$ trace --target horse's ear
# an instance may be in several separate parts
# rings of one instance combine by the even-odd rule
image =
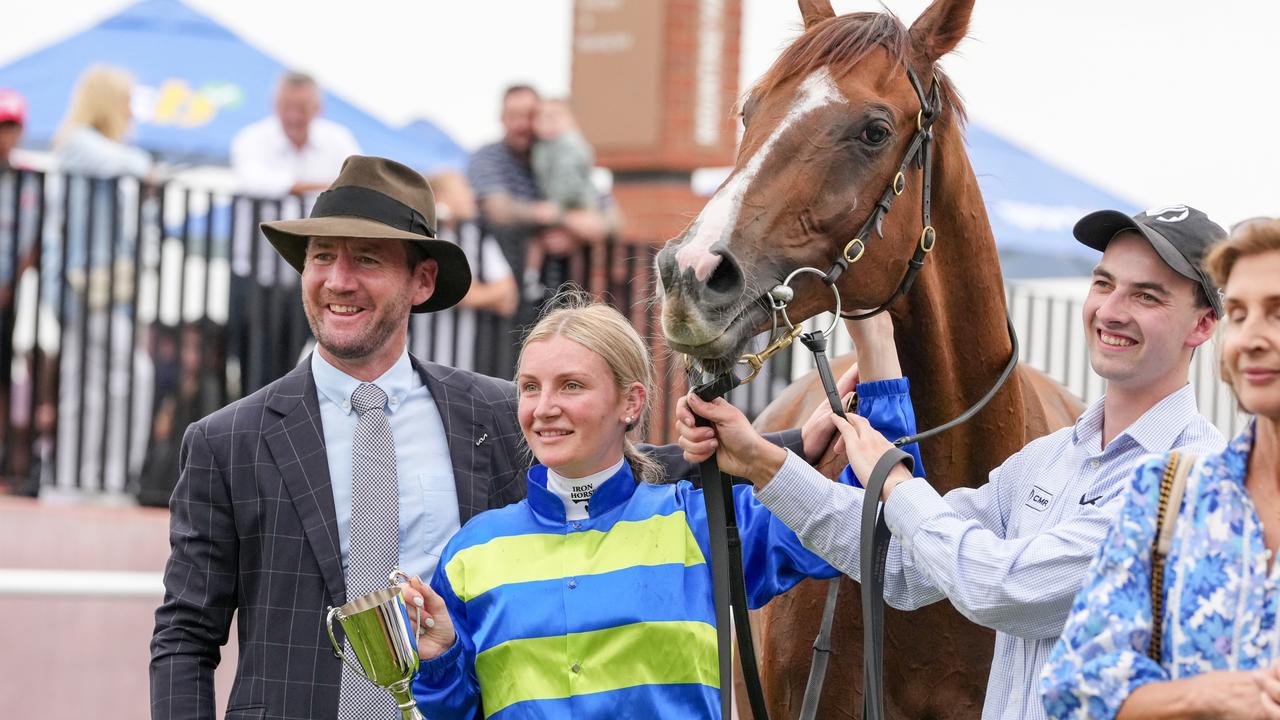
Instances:
[[[803,18],[805,30],[811,28],[818,23],[835,16],[830,0],[799,0],[799,7]]]
[[[917,59],[931,64],[954,49],[966,35],[975,0],[934,0],[912,25],[909,31],[913,51]]]

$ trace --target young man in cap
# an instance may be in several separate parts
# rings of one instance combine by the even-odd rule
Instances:
[[[1024,720],[1046,718],[1039,696],[1039,673],[1061,631],[1089,566],[1119,508],[1119,495],[1142,456],[1181,447],[1196,453],[1218,452],[1226,441],[1198,411],[1187,376],[1193,351],[1209,339],[1222,309],[1218,291],[1198,266],[1208,248],[1227,234],[1198,210],[1180,205],[1152,210],[1130,217],[1117,211],[1096,211],[1078,222],[1073,231],[1079,242],[1103,252],[1082,311],[1092,368],[1107,381],[1106,395],[1090,405],[1074,425],[1035,440],[991,472],[985,485],[951,491],[944,497],[900,464],[889,476],[880,498],[892,536],[886,575],[886,601],[900,609],[915,609],[945,598],[970,620],[998,631],[982,718],[986,720]],[[740,466],[721,467],[754,481],[757,498],[798,534],[804,543],[855,580],[859,579],[859,522],[865,493],[859,488],[827,480],[799,458],[759,440],[743,417],[728,405],[704,403],[690,395],[686,403],[716,425],[715,430],[694,427],[682,404],[681,443],[689,460],[700,460],[724,445],[728,456],[753,458]],[[864,479],[890,444],[860,418],[850,415],[850,423],[837,420],[854,474]],[[877,348],[893,348],[890,323],[879,324],[889,331],[874,341]]]
[[[437,239],[433,195],[426,181],[415,171],[386,159],[352,156],[330,189],[319,196],[309,218],[263,223],[264,232],[280,255],[302,275],[303,306],[318,344],[316,353],[281,379],[188,427],[182,442],[179,477],[171,502],[171,556],[165,569],[165,594],[152,639],[151,702],[153,719],[214,717],[213,674],[234,613],[238,613],[239,664],[228,705],[228,717],[352,718],[395,717],[392,695],[357,677],[336,658],[324,628],[325,610],[387,585],[392,568],[429,577],[448,538],[476,513],[521,499],[524,452],[516,417],[517,399],[513,383],[417,360],[406,350],[409,313],[439,311],[459,302],[472,282],[467,259],[458,245]],[[675,446],[650,450],[674,479],[693,475]],[[798,433],[779,438],[797,444]]]

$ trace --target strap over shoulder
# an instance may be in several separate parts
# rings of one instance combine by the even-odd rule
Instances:
[[[1160,515],[1157,521],[1159,529],[1156,539],[1155,549],[1162,559],[1167,556],[1171,548],[1174,528],[1185,490],[1186,480],[1190,470],[1198,460],[1194,454],[1173,451],[1170,462],[1176,464],[1166,494],[1162,483]]]
[[[1197,458],[1195,454],[1172,451],[1168,456],[1161,482],[1153,542],[1151,582],[1150,589],[1152,609],[1152,629],[1148,651],[1149,656],[1159,664],[1163,631],[1164,599],[1163,595],[1165,560],[1171,548],[1174,529],[1181,506],[1187,477]]]

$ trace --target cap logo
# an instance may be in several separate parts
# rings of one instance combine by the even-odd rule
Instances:
[[[1184,205],[1170,205],[1147,210],[1145,213],[1148,217],[1154,220],[1167,223],[1176,223],[1185,220],[1189,215],[1190,210],[1188,206]]]

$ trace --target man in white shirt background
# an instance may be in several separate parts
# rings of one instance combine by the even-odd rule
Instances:
[[[298,296],[296,274],[288,271],[257,228],[260,222],[305,217],[319,192],[328,187],[346,158],[362,151],[349,129],[319,116],[323,109],[320,89],[312,76],[291,70],[280,78],[274,98],[274,113],[240,130],[231,143],[231,165],[237,181],[237,193],[245,197],[237,202],[232,257],[232,311],[229,320],[229,352],[238,362],[241,393],[248,393],[291,370],[310,335]],[[266,308],[269,312],[253,314],[249,308]]]
[[[336,170],[348,156],[361,154],[358,143],[347,128],[319,116],[322,110],[321,94],[314,78],[304,73],[289,71],[279,81],[274,99],[274,114],[247,126],[238,132],[232,142],[231,161],[241,193],[252,196],[271,197],[317,193],[327,188],[336,176]]]

